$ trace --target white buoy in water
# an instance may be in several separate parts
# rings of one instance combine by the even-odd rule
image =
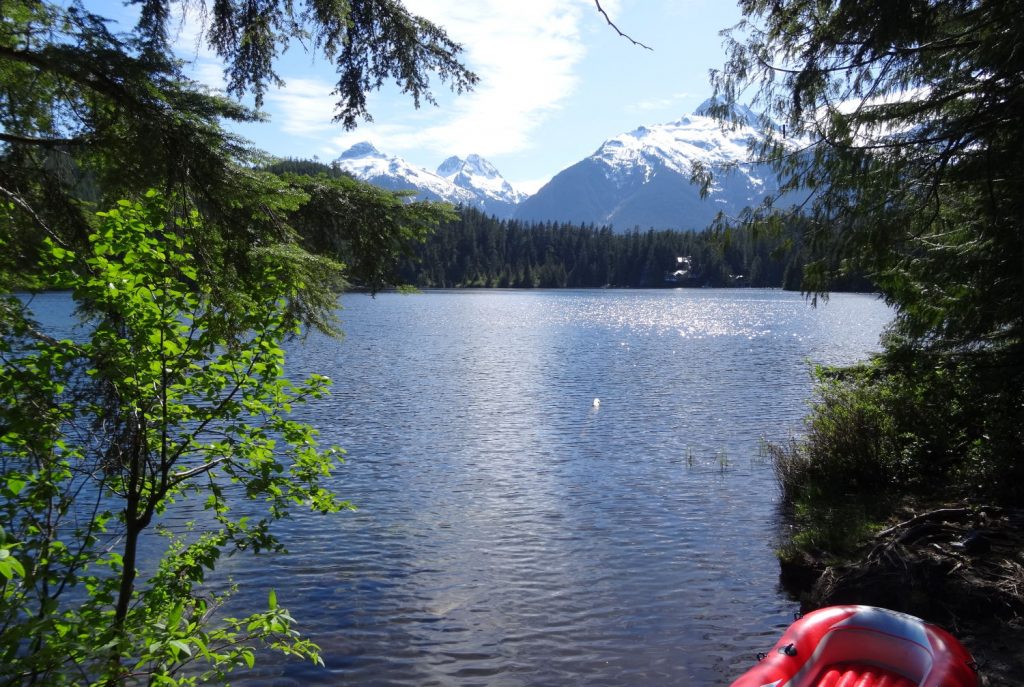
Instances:
[[[593,403],[593,407],[596,408],[600,407],[601,402],[599,398],[594,398]]]

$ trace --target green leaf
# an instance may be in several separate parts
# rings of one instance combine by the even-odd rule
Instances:
[[[168,615],[167,620],[167,627],[173,631],[179,626],[184,610],[184,601],[180,601],[172,610]]]
[[[27,483],[26,479],[16,476],[11,476],[7,478],[6,483],[7,489],[15,496],[19,495]]]
[[[168,642],[169,646],[171,646],[175,648],[189,656],[192,656],[192,652],[190,646],[184,641],[175,639]]]

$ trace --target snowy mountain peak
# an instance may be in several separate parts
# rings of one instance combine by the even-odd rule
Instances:
[[[352,146],[338,157],[339,160],[366,157],[371,157],[382,158],[386,157],[381,153],[369,142],[363,141]]]
[[[339,156],[335,162],[336,166],[358,178],[389,190],[413,190],[418,199],[443,201],[476,207],[501,217],[509,217],[516,206],[525,196],[512,188],[491,164],[477,155],[469,155],[465,160],[451,156],[439,167],[437,173],[415,166],[400,157],[388,156],[366,141],[354,145]]]
[[[711,116],[711,110],[722,102],[718,97],[711,97],[702,102],[693,112],[692,114],[696,116]]]
[[[476,154],[470,154],[465,159],[455,156],[449,157],[438,167],[437,172],[440,176],[452,177],[462,173],[472,176],[490,178],[501,177],[496,168],[488,161]]]
[[[471,191],[482,198],[490,200],[494,204],[516,205],[524,199],[525,195],[515,190],[507,181],[503,179],[497,169],[488,161],[476,154],[470,154],[464,159],[454,156],[448,158],[437,168],[437,174],[447,179],[457,186]]]
[[[563,171],[519,206],[516,217],[531,220],[557,220],[614,225],[619,228],[642,227],[699,229],[708,226],[719,211],[734,215],[747,206],[756,205],[776,184],[770,169],[749,159],[749,145],[760,138],[756,114],[741,105],[735,109],[741,125],[724,128],[718,120],[708,115],[716,101],[706,101],[695,112],[674,122],[642,126],[607,140],[590,156]],[[696,164],[714,172],[709,198],[703,198],[691,179]]]
[[[609,176],[624,183],[639,173],[647,180],[660,169],[667,169],[689,178],[695,161],[707,165],[741,162],[747,157],[747,147],[752,137],[758,135],[754,127],[742,126],[735,130],[723,130],[718,121],[700,113],[708,111],[704,103],[695,114],[671,123],[643,126],[606,141],[590,158],[605,164]]]
[[[745,105],[734,103],[729,110],[731,114],[731,119],[753,128],[758,128],[760,125],[760,119],[759,115]],[[713,111],[717,108],[722,108],[724,101],[719,98],[713,97],[706,100],[702,103],[694,110],[693,115],[695,116],[714,117]]]

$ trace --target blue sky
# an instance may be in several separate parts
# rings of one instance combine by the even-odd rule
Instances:
[[[277,67],[288,86],[268,92],[264,106],[269,122],[241,127],[237,130],[272,155],[332,160],[355,142],[368,140],[384,152],[432,170],[449,155],[479,154],[491,161],[514,186],[531,193],[556,173],[595,151],[605,139],[643,125],[672,121],[691,111],[711,94],[707,73],[725,62],[720,31],[740,21],[737,5],[729,0],[602,0],[602,5],[621,30],[654,49],[645,50],[618,36],[588,0],[405,0],[407,8],[445,27],[453,38],[464,45],[467,64],[481,77],[474,92],[456,96],[438,82],[435,92],[440,105],[415,109],[411,101],[390,87],[370,96],[369,108],[375,120],[350,132],[333,123],[332,66],[294,46]],[[203,23],[195,9],[178,26],[177,43],[180,55],[193,63],[193,76],[215,88],[222,83],[219,63],[195,41]],[[120,0],[86,0],[91,10],[130,22]]]

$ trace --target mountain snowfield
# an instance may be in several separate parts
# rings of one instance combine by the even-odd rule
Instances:
[[[748,163],[748,144],[759,136],[756,115],[745,107],[737,110],[740,125],[726,128],[707,115],[710,99],[689,115],[670,123],[640,127],[605,141],[595,153],[557,174],[532,197],[515,190],[490,163],[477,155],[447,158],[433,173],[379,152],[369,142],[355,145],[339,157],[335,165],[357,177],[391,190],[411,189],[417,191],[417,197],[473,206],[502,218],[611,225],[618,230],[641,228],[701,229],[710,224],[720,210],[733,216],[746,206],[758,204],[766,194],[775,190],[774,174],[764,165]],[[715,173],[709,197],[701,199],[698,186],[690,182],[694,164],[699,162]]]
[[[388,157],[366,141],[352,146],[335,161],[334,165],[360,179],[390,190],[414,190],[418,199],[447,201],[452,203],[473,206],[500,217],[510,217],[525,195],[512,187],[489,162],[477,155],[470,155],[465,159],[453,156],[445,160],[435,173],[412,165],[400,157]]]
[[[610,225],[619,230],[642,228],[701,229],[709,225],[720,211],[735,216],[746,206],[755,205],[776,188],[774,174],[764,165],[747,162],[749,143],[761,136],[756,127],[758,117],[746,107],[736,111],[740,125],[723,128],[720,122],[706,114],[712,103],[709,99],[692,113],[670,123],[642,127],[605,141],[595,153],[558,174],[535,194],[519,205],[516,217],[529,220],[553,220]],[[694,163],[701,163],[714,173],[713,181],[708,198],[701,198],[699,186],[690,182]]]
[[[757,123],[752,113],[744,118],[745,124],[736,131],[723,131],[720,122],[705,115],[712,102],[707,101],[690,116],[685,116],[675,122],[647,127],[642,126],[631,132],[617,136],[605,142],[591,158],[602,162],[607,168],[607,176],[620,178],[628,176],[627,172],[641,171],[646,182],[662,167],[678,174],[690,176],[694,162],[700,162],[712,167],[720,167],[725,164],[739,162],[747,158],[747,147],[752,136],[758,135],[751,127]]]
[[[465,159],[454,156],[448,158],[437,168],[437,174],[446,179],[456,186],[475,194],[477,201],[473,204],[483,210],[501,217],[510,216],[527,195],[515,189],[505,180],[491,163],[475,154],[471,154]]]

